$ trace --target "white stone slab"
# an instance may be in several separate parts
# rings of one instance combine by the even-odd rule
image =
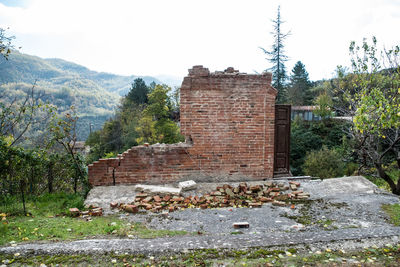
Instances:
[[[182,191],[186,191],[194,189],[198,188],[197,187],[197,186],[196,182],[192,180],[187,180],[189,181],[184,181],[179,183],[179,188],[183,189],[182,190]]]
[[[168,194],[175,195],[180,195],[181,191],[181,188],[169,187],[158,186],[152,185],[147,185],[139,184],[135,186],[135,191],[140,192],[144,192],[149,194],[160,195],[164,195]]]

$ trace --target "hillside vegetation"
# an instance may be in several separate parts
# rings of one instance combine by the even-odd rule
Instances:
[[[80,140],[85,140],[89,133],[91,123],[94,130],[101,128],[105,121],[113,115],[114,111],[120,100],[120,97],[128,92],[132,83],[136,76],[123,76],[107,73],[101,73],[90,70],[83,66],[74,63],[59,59],[45,59],[20,53],[14,51],[9,55],[8,60],[0,57],[0,94],[2,103],[9,103],[16,98],[19,98],[36,83],[35,90],[40,93],[40,99],[44,102],[50,103],[57,106],[59,113],[65,112],[73,105],[79,117],[77,133]],[[157,79],[150,77],[142,77],[147,84],[154,82],[159,83]]]

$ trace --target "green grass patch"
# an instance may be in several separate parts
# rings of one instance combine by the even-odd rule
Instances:
[[[95,217],[90,222],[83,219],[66,217],[67,216],[48,218],[50,217],[38,216],[33,217],[20,216],[16,217],[7,217],[8,224],[2,223],[0,227],[0,246],[12,241],[19,242],[27,241],[48,240],[54,241],[65,240],[82,239],[90,237],[117,234],[124,226],[124,222],[114,217]]]
[[[400,224],[400,204],[392,204],[394,205],[384,204],[386,205],[382,205],[382,209],[387,213],[390,218],[390,222],[396,226],[399,226]]]
[[[51,194],[47,193],[40,196],[27,196],[26,204],[26,208],[28,213],[34,216],[50,216],[60,214],[65,214],[69,208],[75,207],[82,210],[84,207],[84,201],[83,197],[79,194],[55,193]],[[0,198],[0,213],[5,213],[9,216],[14,216],[23,215],[23,206],[19,196],[8,196]]]
[[[28,198],[26,205],[30,216],[24,216],[22,210],[22,206],[18,199],[12,197],[4,200],[0,206],[0,245],[4,245],[12,241],[18,242],[25,242],[45,240],[52,241],[84,239],[102,236],[141,238],[150,238],[181,235],[188,234],[184,231],[156,230],[147,228],[145,225],[138,223],[131,224],[126,220],[121,219],[116,216],[110,216],[92,217],[90,221],[80,218],[72,218],[67,215],[69,208],[76,207],[83,210],[83,199],[80,195],[72,194],[56,193],[58,194],[46,194],[42,196]]]

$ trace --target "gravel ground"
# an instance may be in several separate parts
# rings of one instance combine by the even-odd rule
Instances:
[[[363,177],[347,177],[324,180],[300,180],[302,190],[311,194],[311,200],[296,202],[294,208],[273,206],[269,203],[265,204],[260,208],[246,208],[196,209],[187,209],[165,214],[142,213],[136,214],[128,214],[120,213],[120,216],[134,222],[142,222],[150,228],[176,230],[184,230],[194,234],[177,237],[149,239],[131,239],[87,240],[41,244],[23,244],[13,247],[0,247],[0,253],[30,253],[37,254],[44,253],[48,254],[67,253],[101,253],[111,251],[116,251],[145,254],[185,251],[189,249],[214,248],[227,249],[239,249],[251,247],[258,247],[291,246],[300,247],[305,246],[317,249],[325,246],[333,248],[337,247],[346,249],[391,243],[398,243],[400,236],[400,227],[394,227],[387,222],[387,216],[381,209],[382,204],[400,203],[398,196],[383,192]],[[104,207],[108,213],[113,213],[108,209],[109,201],[128,202],[133,200],[135,192],[132,186],[116,186],[114,187],[98,187],[93,189],[86,202]],[[217,184],[211,183],[198,184],[197,190],[185,192],[185,195],[200,195],[216,188]],[[247,221],[251,227],[237,230],[232,227],[233,222]],[[249,184],[260,184],[264,181],[256,181]]]

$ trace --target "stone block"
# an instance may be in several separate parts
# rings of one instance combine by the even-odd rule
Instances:
[[[178,184],[179,188],[181,188],[182,191],[187,191],[192,190],[197,188],[197,186],[196,182],[192,180],[190,180],[181,182]]]
[[[135,186],[135,191],[142,192],[146,193],[150,195],[167,195],[165,194],[174,195],[180,195],[181,193],[181,188],[169,187],[158,186],[152,185],[147,185],[139,184]]]

